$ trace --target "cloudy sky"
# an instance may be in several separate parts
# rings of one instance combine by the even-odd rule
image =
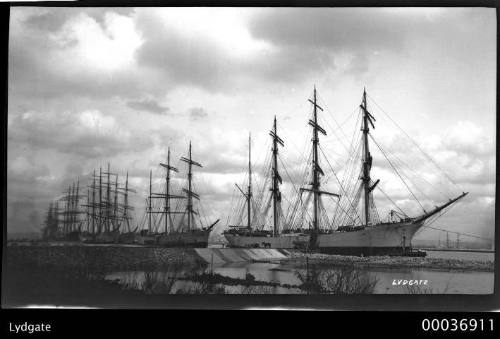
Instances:
[[[209,219],[222,218],[218,231],[224,228],[235,183],[244,181],[248,132],[252,133],[256,167],[268,152],[268,131],[276,114],[285,148],[281,150],[291,169],[300,162],[302,146],[309,143],[307,122],[311,109],[307,101],[315,84],[325,110],[321,118],[325,127],[344,123],[342,130],[324,137],[322,143],[340,172],[343,146],[349,144],[356,116],[350,115],[358,107],[365,85],[377,120],[374,137],[434,183],[436,193],[427,190],[427,208],[465,191],[471,192],[468,197],[432,226],[493,237],[495,177],[496,19],[494,9],[475,8],[463,9],[389,9],[185,8],[49,8],[21,7],[11,9],[9,59],[8,173],[8,231],[32,231],[41,225],[48,204],[79,176],[83,182],[92,170],[110,162],[113,169],[124,175],[128,169],[132,185],[138,192],[132,199],[138,220],[142,216],[149,172],[153,168],[156,185],[160,183],[162,172],[157,163],[165,159],[168,145],[175,161],[186,154],[189,141],[193,143],[193,157],[205,166],[196,173],[197,187]],[[390,115],[439,165],[457,184],[438,180],[437,172],[424,161],[416,162],[416,148],[402,140],[396,129],[374,103]],[[410,202],[384,173],[386,169],[375,155],[373,177],[382,178],[381,187],[403,206]],[[427,228],[418,237],[435,238],[437,234]]]

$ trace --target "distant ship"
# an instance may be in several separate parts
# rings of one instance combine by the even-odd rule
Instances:
[[[211,231],[218,221],[204,227],[201,225],[201,221],[199,217],[199,211],[194,209],[194,200],[200,200],[200,196],[194,192],[192,184],[193,175],[192,166],[202,167],[202,165],[192,159],[192,148],[190,142],[189,146],[188,157],[181,157],[181,160],[187,164],[187,187],[182,190],[184,194],[180,195],[172,194],[170,185],[171,177],[171,172],[179,172],[177,168],[173,167],[170,163],[170,149],[168,150],[167,163],[159,165],[166,169],[165,184],[165,191],[162,193],[152,193],[152,172],[150,172],[150,181],[147,213],[148,215],[148,230],[142,236],[144,244],[153,243],[165,247],[198,247],[203,248],[208,246],[208,239]],[[153,214],[161,215],[164,223],[164,228],[162,233],[153,231]],[[171,202],[174,199],[187,202],[183,211],[172,209]],[[153,199],[158,199],[163,201],[163,210],[153,210]],[[179,217],[177,218],[172,218],[173,215]]]
[[[277,170],[277,144],[284,145],[283,141],[276,135],[276,119],[271,134],[273,138],[273,185],[271,189],[273,199],[274,223],[273,232],[254,228],[250,223],[251,183],[246,193],[239,189],[247,199],[248,213],[248,221],[245,227],[231,226],[223,233],[231,247],[303,248],[329,253],[365,255],[381,254],[409,255],[418,253],[412,250],[411,240],[417,231],[430,219],[436,219],[442,211],[467,195],[465,192],[458,196],[416,217],[409,217],[402,211],[391,210],[387,221],[382,222],[376,210],[373,192],[381,180],[373,181],[370,175],[373,160],[369,150],[370,124],[374,129],[375,118],[367,109],[365,89],[361,105],[361,125],[362,137],[359,149],[361,154],[351,159],[359,159],[361,163],[359,174],[354,183],[349,184],[349,192],[341,185],[343,195],[324,191],[321,186],[321,178],[324,174],[319,161],[320,152],[326,156],[319,145],[319,134],[327,135],[326,131],[318,124],[318,112],[324,109],[318,105],[316,88],[314,88],[313,98],[309,100],[313,107],[312,119],[307,123],[312,127],[312,151],[310,155],[311,163],[309,180],[306,187],[301,188],[292,210],[292,215],[285,223],[285,229],[280,232],[277,228],[277,204],[282,198],[277,184],[282,182]],[[326,222],[326,211],[322,201],[322,195],[338,199],[337,206],[345,209],[340,224],[333,228],[333,222]],[[309,213],[309,204],[312,198],[312,220],[304,225],[305,215]],[[252,168],[249,163],[249,174]],[[304,192],[308,196],[303,199]]]
[[[128,187],[128,172],[124,187],[120,186],[118,174],[111,173],[109,163],[107,172],[103,172],[101,168],[98,175],[95,171],[91,174],[91,180],[86,195],[81,194],[81,189],[79,180],[68,188],[65,195],[49,205],[49,210],[43,231],[44,239],[48,241],[62,241],[109,244],[114,243],[135,243],[137,234],[130,228],[129,219],[130,221],[129,211],[134,208],[128,204],[128,192],[136,192]],[[86,198],[86,202],[82,204],[81,200]],[[60,203],[65,204],[60,209]]]

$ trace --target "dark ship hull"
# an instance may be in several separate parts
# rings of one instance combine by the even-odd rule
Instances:
[[[301,244],[309,242],[309,235],[303,234],[296,234],[292,233],[275,236],[244,235],[226,233],[224,235],[228,242],[230,247],[239,248],[263,248],[286,249],[302,248]]]
[[[117,243],[120,235],[121,234],[117,231],[112,231],[110,232],[104,232],[98,233],[95,237],[95,242],[97,243],[108,244]]]
[[[164,234],[160,235],[157,241],[159,246],[166,247],[185,247],[200,248],[204,248],[208,247],[208,239],[210,234],[210,230],[195,230],[193,231],[189,231],[176,233]]]

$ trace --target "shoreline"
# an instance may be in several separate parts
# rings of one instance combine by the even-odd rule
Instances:
[[[109,245],[90,246],[86,245],[79,246],[75,244],[69,245],[51,245],[38,243],[37,245],[27,245],[7,246],[5,254],[8,262],[18,264],[35,264],[39,266],[77,267],[98,268],[108,270],[130,270],[153,269],[171,265],[192,266],[207,265],[193,248],[171,248],[147,246]],[[299,250],[286,250],[288,258],[279,260],[266,260],[262,262],[279,262],[282,266],[299,267],[309,264],[324,266],[341,266],[352,265],[358,268],[415,269],[426,269],[452,271],[465,271],[494,272],[494,261],[489,261],[419,257],[368,256],[364,257],[315,253],[305,253]],[[249,263],[262,261],[247,261]]]
[[[466,260],[458,259],[428,258],[430,257],[401,257],[379,256],[360,257],[356,256],[334,255],[318,253],[305,253],[298,251],[290,250],[290,259],[283,261],[284,265],[293,265],[297,264],[301,265],[308,264],[324,266],[331,265],[339,266],[352,265],[359,268],[375,268],[400,269],[409,268],[454,271],[463,271],[494,272],[495,265],[493,261]]]

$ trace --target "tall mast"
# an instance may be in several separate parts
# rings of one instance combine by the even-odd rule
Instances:
[[[251,226],[251,207],[252,187],[252,177],[251,156],[251,135],[249,132],[249,161],[248,165],[249,177],[249,181],[247,194],[246,199],[247,197],[247,226],[250,230]]]
[[[87,202],[86,207],[87,225],[87,232],[89,232],[90,234],[91,228],[91,213],[90,208],[91,204],[90,197],[90,190],[91,189],[87,188]]]
[[[272,152],[273,154],[272,169],[273,174],[272,179],[272,186],[271,190],[273,199],[273,236],[277,236],[279,231],[278,209],[278,205],[281,200],[281,194],[279,190],[279,186],[282,182],[281,178],[278,171],[278,164],[277,160],[278,152],[278,144],[284,147],[284,142],[277,134],[277,121],[275,116],[274,120],[273,129],[270,133],[273,140],[273,145]]]
[[[76,194],[74,197],[74,209],[73,214],[74,212],[74,217],[75,229],[73,230],[78,230],[77,227],[79,219],[78,216],[78,205],[80,197],[79,196],[79,178],[77,178],[76,189]]]
[[[190,230],[192,225],[192,219],[195,212],[193,209],[193,197],[199,200],[199,196],[196,193],[192,191],[192,164],[199,167],[203,166],[199,163],[192,160],[191,143],[190,141],[189,148],[189,158],[181,157],[181,161],[188,163],[188,189],[182,189],[187,195],[187,206],[186,211],[188,215],[188,230]]]
[[[152,204],[151,206],[152,200],[152,170],[150,170],[149,190],[149,194],[148,205],[149,214],[148,225],[149,233],[151,233],[152,229]]]
[[[65,198],[66,198],[66,200],[63,226],[65,237],[68,233],[69,223],[69,218],[70,204],[69,206],[70,200],[71,186],[72,185],[68,186],[68,192]]]
[[[372,121],[370,121],[370,114],[367,109],[366,98],[366,89],[364,89],[362,103],[361,107],[363,112],[363,126],[362,130],[363,134],[363,172],[362,181],[364,192],[364,202],[365,222],[365,226],[368,226],[370,218],[370,179],[370,173],[372,162],[372,158],[369,151],[368,135],[369,133],[369,121],[373,125]]]
[[[75,216],[74,212],[75,212],[74,204],[75,198],[74,199],[75,191],[75,184],[74,181],[71,187],[70,200],[69,199],[70,203],[69,211],[70,221],[69,232],[72,232],[74,229],[75,220]]]
[[[320,212],[320,203],[321,195],[328,195],[338,197],[341,195],[321,190],[321,186],[320,175],[325,175],[319,164],[319,155],[318,151],[319,145],[319,133],[327,135],[326,131],[318,124],[318,109],[323,112],[323,108],[318,105],[317,100],[317,94],[316,87],[314,87],[313,96],[313,100],[309,99],[308,100],[313,106],[313,118],[309,120],[308,124],[313,128],[313,136],[312,140],[313,146],[312,173],[312,177],[311,188],[301,188],[301,192],[307,191],[313,194],[313,229],[314,231],[310,239],[310,245],[313,249],[317,244],[317,234],[320,230],[320,224],[319,220]]]
[[[185,197],[171,194],[170,191],[171,171],[178,172],[178,169],[170,165],[170,148],[168,148],[167,157],[167,164],[161,163],[159,164],[166,169],[165,184],[165,193],[151,193],[151,199],[155,198],[164,199],[164,208],[162,212],[153,212],[156,213],[163,213],[165,216],[164,227],[165,227],[164,231],[167,235],[169,227],[170,214],[175,213],[183,213],[181,212],[172,212],[170,208],[170,199],[180,199]],[[170,225],[171,230],[173,225]]]
[[[170,148],[168,148],[167,160],[167,164],[160,163],[160,166],[164,167],[166,170],[166,184],[164,197],[165,201],[164,205],[165,221],[165,233],[169,232],[168,231],[168,223],[170,216],[171,212],[170,207],[170,199],[173,198],[182,198],[182,196],[170,194],[170,179],[171,181],[170,171],[178,172],[178,169],[170,165]]]
[[[312,185],[313,191],[313,199],[314,203],[313,218],[313,227],[316,232],[319,228],[318,218],[319,206],[319,186],[320,188],[319,172],[320,170],[318,160],[318,149],[319,139],[318,134],[317,113],[317,107],[318,109],[317,100],[316,89],[314,86],[313,103],[313,119],[314,124],[313,129],[313,181]]]
[[[110,165],[108,162],[107,179],[107,184],[106,203],[106,227],[107,227],[106,231],[110,232],[110,220],[111,222],[110,215]]]
[[[188,230],[191,230],[191,223],[193,211],[192,190],[192,158],[191,143],[190,141],[189,150],[189,162],[190,160],[188,167],[188,192],[189,190],[188,198],[188,202],[187,206],[188,212]]]
[[[116,229],[118,225],[117,215],[118,203],[118,175],[116,175],[115,183],[114,200],[113,211],[113,215],[114,229]]]
[[[130,227],[128,217],[128,207],[129,209],[128,202],[128,172],[127,170],[126,177],[125,189],[124,198],[124,217],[123,215],[124,220],[127,224],[127,228],[130,233]]]
[[[165,219],[165,226],[164,231],[166,235],[168,232],[168,223],[170,207],[169,199],[170,189],[169,191],[170,181],[170,148],[168,148],[167,155],[167,163],[166,176],[165,201],[164,205]]]
[[[99,222],[98,233],[101,233],[102,231],[103,222],[102,209],[102,169],[100,166],[99,175],[99,217]]]
[[[59,231],[59,203],[57,199],[55,202],[55,207],[54,214],[55,218],[54,223],[55,221],[54,228],[57,234]]]
[[[92,234],[96,233],[95,232],[95,217],[96,219],[95,212],[95,200],[96,186],[95,169],[94,169],[93,173],[93,177],[92,194]]]

